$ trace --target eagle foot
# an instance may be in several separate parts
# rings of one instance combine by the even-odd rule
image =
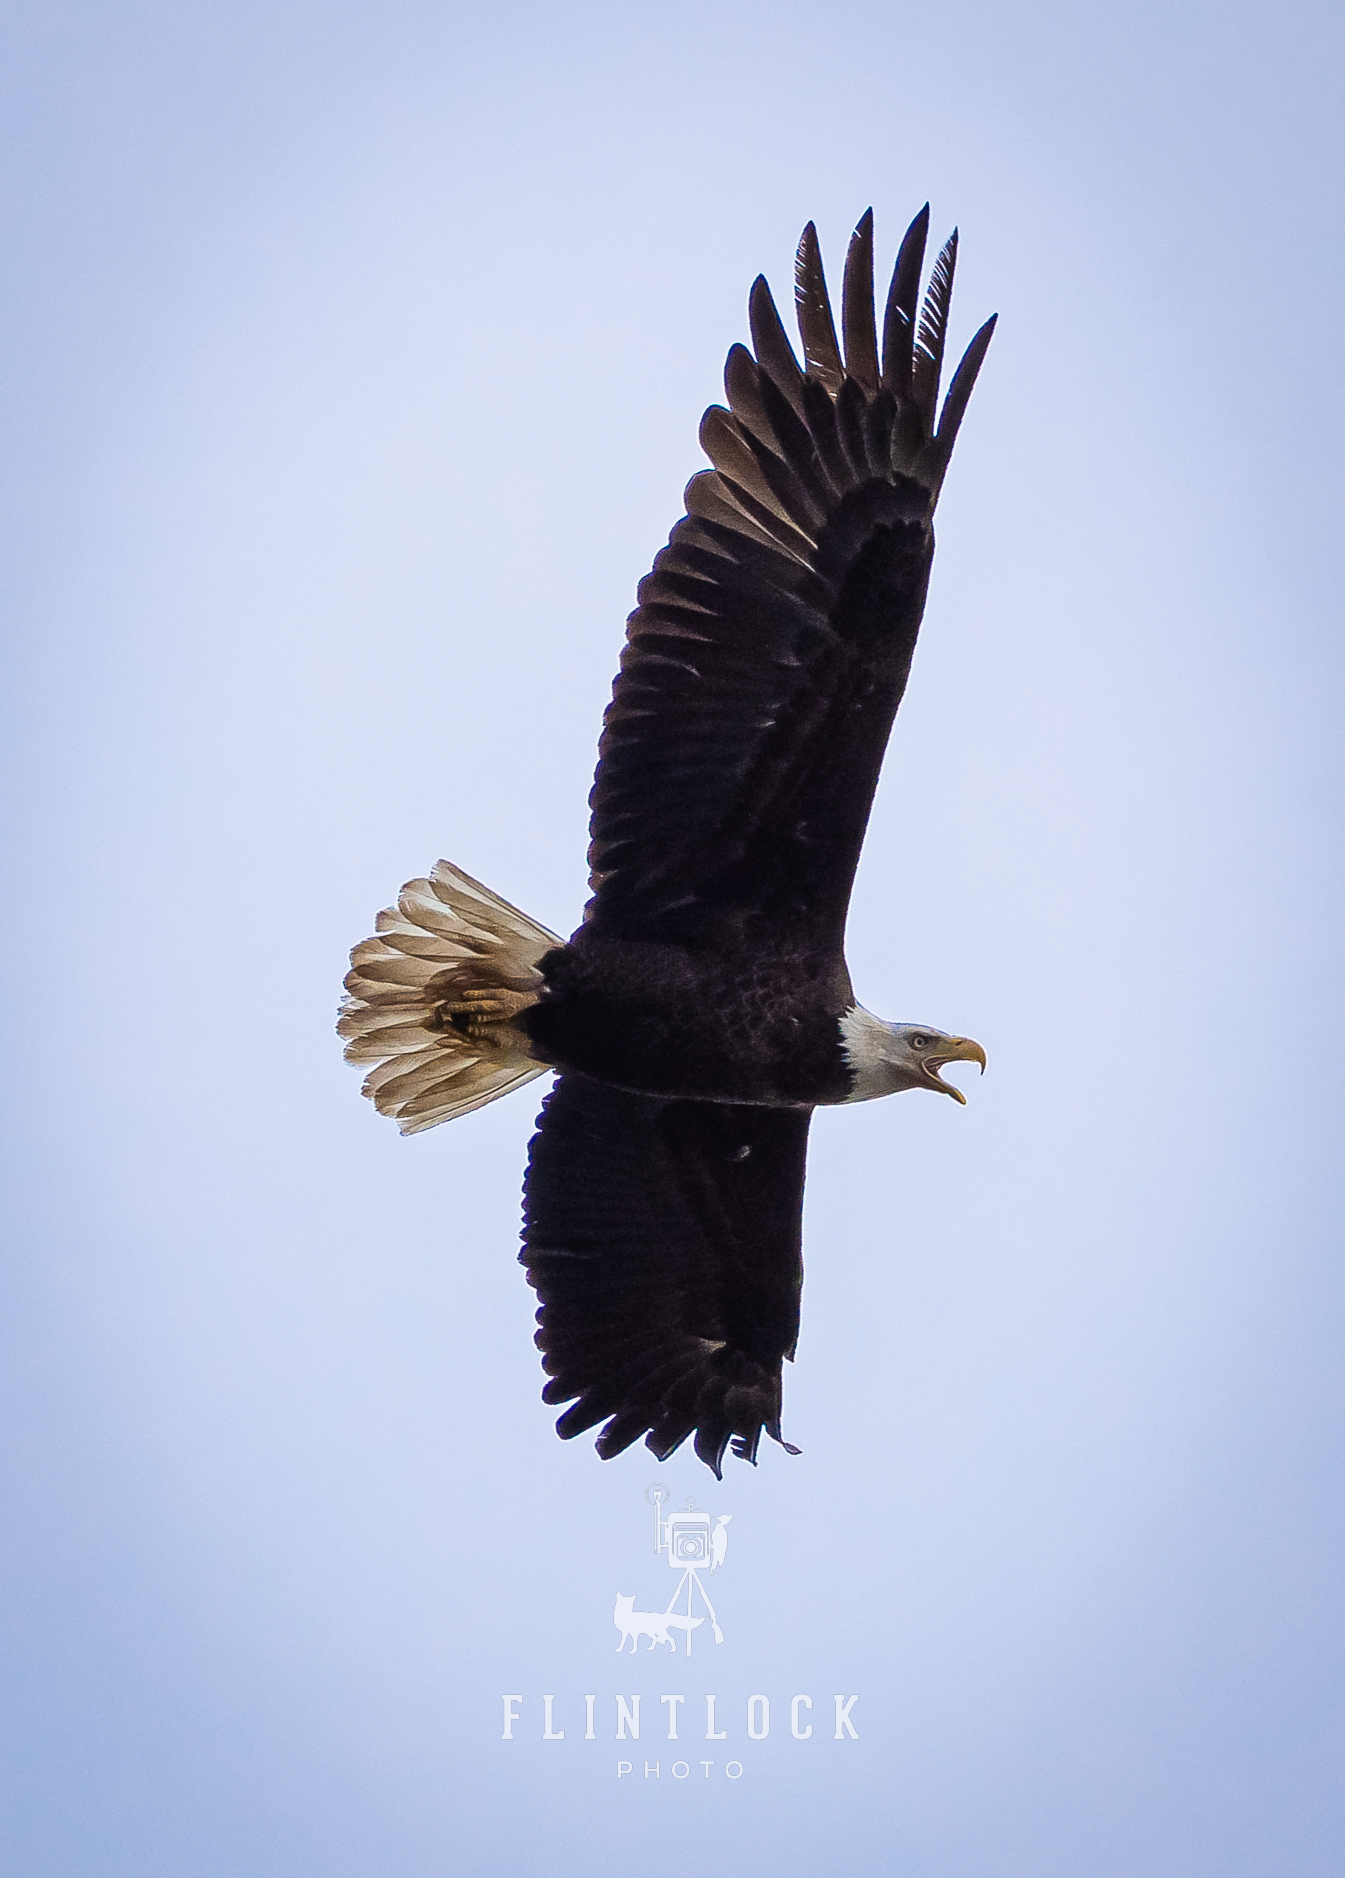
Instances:
[[[513,1018],[536,1001],[532,995],[499,989],[461,990],[439,1005],[436,1014],[440,1028],[451,1028],[470,1042],[496,1048],[504,1047],[509,1040],[501,1032],[512,1025]]]

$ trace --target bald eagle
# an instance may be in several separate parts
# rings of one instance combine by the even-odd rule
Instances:
[[[642,1437],[661,1461],[687,1439],[718,1476],[726,1450],[754,1462],[763,1429],[781,1445],[782,1362],[796,1351],[802,1282],[801,1221],[807,1139],[812,1109],[918,1088],[965,1099],[940,1073],[951,1062],[986,1063],[980,1044],[919,1022],[886,1023],[857,1004],[843,952],[848,901],[885,747],[908,677],[933,557],[932,513],[995,320],[975,333],[935,418],[958,237],[939,253],[920,303],[927,206],[901,242],[878,336],[874,302],[872,212],[860,219],[847,252],[838,340],[813,224],[804,229],[795,264],[801,367],[762,277],[749,294],[752,351],[734,344],[725,369],[726,404],[706,411],[699,436],[713,468],[692,477],[681,518],[639,589],[602,734],[591,802],[591,895],[578,930],[566,942],[445,861],[407,885],[352,956],[339,1026],[350,1062],[371,1065],[363,1091],[408,1134],[465,1113],[548,1071],[558,1072],[529,1149],[521,1259],[540,1302],[536,1338],[564,1439],[602,1424],[596,1449],[611,1458]]]

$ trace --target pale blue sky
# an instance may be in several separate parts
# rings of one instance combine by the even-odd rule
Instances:
[[[429,1878],[429,1874],[776,1872],[783,1878],[1334,1878],[1342,1864],[1341,1352],[1341,25],[1328,7],[245,5],[10,7],[0,23],[6,684],[10,1219],[3,1308],[0,1865],[26,1878]],[[996,309],[1002,320],[945,488],[931,606],[862,863],[849,944],[859,994],[875,1009],[979,1036],[991,1061],[966,1110],[913,1095],[818,1119],[809,1174],[804,1326],[785,1430],[805,1451],[713,1480],[690,1458],[602,1463],[550,1434],[516,1250],[518,1183],[540,1086],[409,1143],[361,1102],[331,1029],[345,953],[401,882],[443,853],[561,931],[578,916],[593,745],[636,583],[668,531],[756,271],[787,297],[794,240],[813,216],[834,278],[854,219],[872,202],[883,263],[926,196],[937,232],[962,226],[953,344]],[[860,1742],[768,1740],[737,1786],[615,1783],[612,1743],[499,1741],[499,1693],[673,1688],[665,1664],[616,1667],[613,1592],[657,1592],[643,1489],[654,1476],[733,1515],[720,1655],[695,1660],[727,1702],[859,1688]]]

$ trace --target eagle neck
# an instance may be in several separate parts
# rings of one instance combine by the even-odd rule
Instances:
[[[856,1102],[878,1098],[909,1085],[910,1079],[894,1054],[892,1027],[856,1002],[839,1020],[843,1054],[851,1079],[851,1089],[843,1101]]]

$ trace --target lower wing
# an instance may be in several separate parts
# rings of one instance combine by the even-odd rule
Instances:
[[[694,1432],[696,1454],[718,1473],[730,1441],[737,1456],[753,1461],[763,1429],[779,1441],[783,1361],[796,1346],[802,1281],[801,1220],[809,1111],[659,1099],[629,1094],[584,1076],[564,1074],[545,1103],[531,1147],[525,1187],[524,1265],[540,1300],[538,1342],[549,1378],[542,1395],[547,1403],[572,1403],[556,1424],[563,1439],[605,1422],[596,1446],[609,1459],[642,1436],[661,1460]]]

